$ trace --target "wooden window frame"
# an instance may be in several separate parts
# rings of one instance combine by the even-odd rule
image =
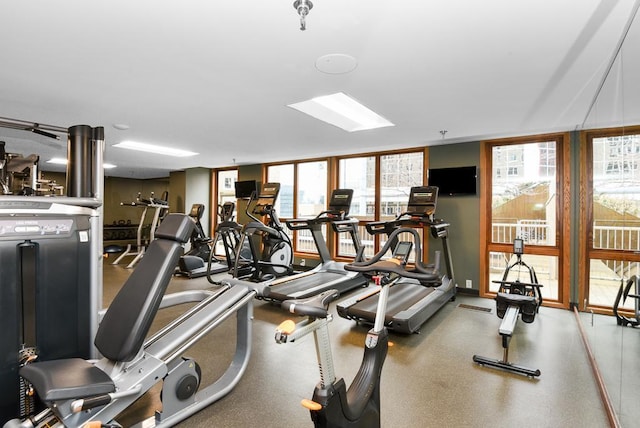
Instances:
[[[489,271],[489,253],[494,252],[512,252],[512,243],[495,243],[491,242],[492,230],[491,204],[492,200],[492,147],[550,141],[555,141],[557,145],[556,156],[557,173],[556,178],[556,190],[558,198],[556,214],[556,246],[526,246],[532,254],[558,257],[558,301],[545,300],[545,306],[569,308],[571,298],[570,291],[570,242],[572,224],[570,220],[570,210],[571,206],[570,195],[570,133],[553,133],[528,136],[481,141],[480,160],[481,168],[486,172],[480,199],[480,228],[481,232],[479,242],[480,269],[479,276],[479,293],[481,297],[495,298],[495,292],[490,292]]]
[[[640,126],[633,126],[629,127],[622,127],[587,130],[580,132],[580,151],[579,155],[580,161],[580,211],[578,253],[578,257],[580,268],[578,274],[578,308],[584,311],[589,310],[600,314],[613,315],[613,301],[610,306],[603,306],[589,303],[589,292],[590,260],[595,258],[609,260],[640,261],[640,254],[629,250],[605,250],[593,248],[593,238],[594,234],[593,227],[594,220],[593,203],[593,140],[597,138],[640,134]]]

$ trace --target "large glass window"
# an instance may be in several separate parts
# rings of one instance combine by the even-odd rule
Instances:
[[[357,218],[362,222],[371,221],[375,220],[376,182],[376,156],[364,156],[360,157],[343,158],[339,160],[339,187],[353,190],[353,197],[349,216]],[[361,243],[365,248],[365,256],[370,257],[375,253],[375,242],[373,237],[367,233],[363,223],[358,226],[358,233]],[[339,238],[338,255],[343,256],[351,257],[355,256],[356,252],[351,239],[342,233]]]
[[[595,131],[587,134],[590,167],[586,194],[588,199],[587,220],[590,230],[588,234],[588,285],[585,298],[590,307],[609,308],[613,306],[620,283],[639,273],[640,257],[640,168],[640,129],[635,129],[627,134],[620,130]]]
[[[339,160],[339,186],[343,188],[349,188],[354,190],[354,197],[351,209],[351,215],[358,218],[361,222],[358,233],[361,241],[365,248],[365,256],[369,257],[376,253],[385,240],[385,236],[372,236],[368,234],[364,225],[367,221],[387,221],[393,219],[406,210],[411,187],[424,184],[424,151],[413,152],[386,154],[370,156],[343,158]],[[350,239],[346,236],[340,238],[339,255],[346,256],[355,256],[355,251]]]
[[[237,181],[238,171],[235,169],[231,170],[221,170],[217,172],[217,204],[221,206],[226,202],[236,202],[235,193],[235,182]]]
[[[267,180],[271,182],[278,182],[281,186],[280,194],[276,206],[277,213],[282,220],[287,219],[305,217],[313,217],[322,211],[326,209],[327,195],[328,162],[323,160],[271,165],[267,166]],[[317,249],[310,232],[305,230],[293,232],[285,226],[285,231],[291,237],[295,251],[302,252],[317,253]],[[326,240],[326,231],[323,231]]]
[[[297,163],[296,202],[296,211],[295,216],[305,218],[314,217],[327,208],[327,162],[325,161]],[[295,233],[296,250],[300,252],[318,253],[317,248],[309,231],[305,230],[300,230]],[[326,227],[323,226],[323,235],[326,242]]]
[[[481,267],[483,273],[481,293],[486,296],[497,291],[498,285],[491,281],[501,280],[507,267],[514,263],[515,258],[512,254],[513,241],[517,238],[523,239],[525,244],[524,262],[535,270],[539,283],[543,285],[541,291],[545,302],[567,307],[569,300],[568,283],[561,263],[565,242],[568,246],[568,236],[563,228],[569,212],[568,202],[562,196],[568,187],[562,161],[567,144],[568,136],[564,134],[539,137],[531,137],[483,142],[483,169],[492,172],[483,185],[485,190],[481,193],[482,217],[486,223],[481,241],[486,245]],[[521,278],[522,282],[530,281],[527,270],[527,278]]]
[[[293,203],[294,187],[294,164],[282,164],[280,165],[271,165],[267,167],[267,181],[280,183],[280,192],[275,204],[275,208],[278,215],[283,218],[290,218],[294,217],[294,207]]]
[[[373,156],[357,157],[340,159],[339,164],[339,187],[354,190],[350,213],[352,216],[357,217],[361,220],[374,220],[375,204],[376,174],[376,158]]]
[[[557,185],[555,155],[557,149],[555,140],[529,143],[498,146],[492,147],[492,197],[491,206],[492,242],[501,243],[512,243],[515,238],[522,238],[526,244],[556,246]]]
[[[214,207],[216,211],[212,217],[215,223],[214,229],[220,221],[220,211],[222,206],[227,202],[232,202],[235,208],[236,201],[235,192],[235,182],[237,181],[238,173],[237,169],[233,169],[229,170],[219,170],[216,174],[216,194],[216,203]],[[217,240],[215,243],[214,254],[219,255],[225,255],[223,240]],[[213,234],[209,236],[214,236]]]
[[[414,152],[412,153],[394,154],[381,156],[380,161],[380,198],[379,219],[385,221],[393,219],[406,210],[411,187],[422,185],[424,175],[423,152]]]

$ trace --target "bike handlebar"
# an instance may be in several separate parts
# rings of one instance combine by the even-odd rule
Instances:
[[[294,314],[316,318],[326,318],[328,315],[328,305],[340,295],[337,289],[330,289],[319,294],[305,299],[293,299],[287,300],[281,303],[281,307],[285,310]]]

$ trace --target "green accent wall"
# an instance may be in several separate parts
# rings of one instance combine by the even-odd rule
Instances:
[[[449,242],[455,279],[458,287],[464,289],[467,280],[471,280],[473,290],[477,291],[479,287],[479,244],[480,196],[481,182],[484,172],[479,168],[480,160],[480,143],[476,142],[456,144],[429,146],[429,168],[440,168],[470,166],[478,166],[478,179],[477,188],[479,192],[475,195],[453,196],[439,196],[435,216],[450,223],[449,236]],[[440,242],[431,237],[429,242],[430,260],[432,259],[434,251],[442,249]]]

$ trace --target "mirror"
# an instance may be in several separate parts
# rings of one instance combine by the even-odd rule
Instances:
[[[636,426],[640,416],[640,407],[636,406],[640,389],[637,375],[637,350],[640,345],[640,328],[618,326],[614,316],[598,315],[588,312],[581,312],[580,317],[592,351],[608,393],[611,404],[622,427]],[[640,63],[640,19],[637,15],[630,25],[615,60],[609,63],[610,69],[584,122],[583,129],[591,129],[632,126],[640,124]],[[613,306],[620,278],[623,275],[625,282],[633,273],[630,268],[622,273],[616,272],[612,277],[611,286],[614,298],[609,292],[607,299],[611,298],[610,302],[605,304]],[[633,299],[629,298],[624,306],[627,310],[633,308]],[[636,195],[625,195],[626,198],[640,199],[640,190]],[[639,1],[635,3],[633,10],[637,10]],[[632,180],[639,180],[634,172]],[[636,155],[630,154],[629,159],[635,159]]]

